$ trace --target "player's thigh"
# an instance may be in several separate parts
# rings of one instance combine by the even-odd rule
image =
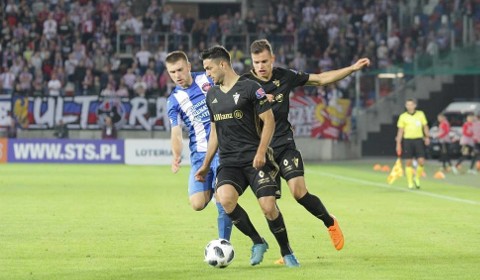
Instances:
[[[276,162],[279,167],[281,176],[288,182],[291,179],[297,177],[304,176],[304,165],[303,160],[301,152],[294,148],[290,148],[285,150],[276,158]]]
[[[417,158],[422,158],[424,159],[426,155],[425,149],[425,145],[423,139],[419,138],[421,139],[416,139],[413,141],[414,155]]]
[[[196,155],[193,155],[191,161],[191,168],[189,176],[189,181],[188,188],[189,196],[191,196],[197,193],[204,192],[214,193],[213,192],[212,187],[212,183],[211,185],[213,175],[210,171],[208,175],[207,173],[207,179],[203,182],[198,181],[194,178],[196,173],[202,165],[203,164],[203,160],[200,156]]]
[[[404,139],[403,142],[402,157],[405,159],[411,159],[415,157],[415,148],[414,139]]]
[[[228,191],[222,190],[223,187],[228,185],[233,187],[239,197],[242,195],[248,186],[248,182],[242,171],[242,169],[237,167],[219,166],[216,179],[216,192],[218,197],[221,201],[222,205],[224,200],[226,199],[228,200],[231,195],[231,187]]]
[[[268,196],[275,196],[277,188],[277,184],[275,178],[275,174],[276,170],[274,170],[270,165],[266,165],[258,170],[251,166],[244,167],[243,172],[248,180],[248,184],[250,184],[252,190],[257,198]]]

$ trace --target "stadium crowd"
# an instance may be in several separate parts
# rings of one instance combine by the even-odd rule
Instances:
[[[144,11],[133,13],[132,1],[118,0],[7,0],[3,7],[2,24],[0,32],[0,87],[3,94],[13,93],[31,96],[57,96],[94,95],[124,97],[168,95],[170,81],[164,65],[165,54],[174,49],[165,49],[163,44],[132,49],[132,61],[123,60],[117,51],[117,44],[128,44],[135,36],[117,43],[118,33],[148,34],[152,32],[171,32],[173,36],[173,48],[186,50],[191,59],[194,71],[202,69],[199,59],[199,51],[207,46],[220,42],[222,36],[257,32],[258,37],[268,38],[274,45],[278,65],[309,72],[321,72],[349,65],[360,57],[370,57],[374,68],[385,68],[395,64],[412,67],[415,54],[424,53],[434,56],[449,50],[452,29],[457,40],[463,31],[462,15],[469,15],[473,17],[480,42],[480,0],[438,1],[431,14],[425,14],[420,8],[407,6],[413,1],[371,0],[321,1],[317,0],[269,1],[268,13],[260,16],[251,8],[244,19],[239,13],[225,14],[205,20],[198,20],[190,14],[182,15],[160,1],[152,0]],[[320,95],[329,99],[343,96],[352,97],[348,91],[351,81],[351,76],[336,85],[324,89],[320,88],[306,93]],[[233,45],[231,51],[234,69],[241,73],[249,70],[251,65],[248,50]],[[194,43],[190,50],[181,41],[181,34],[190,34]],[[284,34],[297,34],[297,52],[293,41],[284,41]],[[417,17],[414,21],[406,11],[415,9]],[[416,23],[406,28],[400,28],[401,21]],[[387,35],[388,18],[392,18],[390,31]]]

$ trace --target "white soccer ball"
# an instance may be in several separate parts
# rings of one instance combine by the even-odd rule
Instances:
[[[217,239],[211,241],[206,245],[204,254],[205,258],[204,261],[208,263],[211,266],[218,268],[224,268],[228,266],[232,262],[234,258],[234,248],[228,240],[222,239]]]

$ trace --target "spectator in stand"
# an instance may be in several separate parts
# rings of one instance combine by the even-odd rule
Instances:
[[[62,84],[58,78],[56,73],[52,73],[51,78],[47,85],[48,89],[49,96],[56,97],[60,96],[61,94]]]
[[[136,81],[133,87],[135,97],[146,97],[147,86],[145,82],[143,81],[141,76],[137,76]]]
[[[140,75],[143,75],[148,67],[149,62],[152,57],[152,56],[151,52],[147,50],[145,46],[143,46],[141,50],[136,53],[135,57],[138,63],[140,70]]]
[[[54,129],[54,136],[58,139],[68,139],[69,137],[69,131],[67,126],[62,119],[60,119]]]
[[[87,68],[86,71],[85,76],[82,83],[83,91],[83,95],[88,95],[93,94],[94,84],[94,76],[92,70],[93,69]]]
[[[145,74],[142,78],[142,80],[146,85],[147,89],[147,93],[149,93],[154,88],[156,83],[157,83],[157,77],[152,69],[148,69]]]
[[[48,17],[48,19],[43,22],[43,33],[45,36],[47,40],[52,40],[56,38],[57,34],[57,23],[53,18],[53,14],[49,14]]]
[[[124,81],[124,79],[120,79],[120,83],[117,90],[116,89],[115,96],[118,97],[129,97],[129,91]]]
[[[159,75],[158,82],[158,86],[159,90],[161,93],[165,93],[165,95],[168,91],[169,93],[168,88],[168,84],[170,80],[169,75],[167,70],[166,68],[160,76]]]
[[[173,9],[168,5],[164,5],[163,8],[161,16],[161,31],[166,32],[169,30],[170,30],[171,22],[173,15]]]
[[[180,13],[176,13],[171,23],[171,33],[173,33],[174,39],[173,45],[173,49],[178,49],[180,46],[182,42],[182,35],[185,29],[184,24],[184,20]]]
[[[105,97],[114,97],[116,92],[114,85],[112,83],[108,83],[106,87],[101,91],[100,96]]]
[[[184,31],[188,33],[191,33],[195,24],[196,20],[195,19],[191,13],[187,13],[187,14],[184,20]]]
[[[106,139],[110,140],[117,139],[117,131],[112,121],[111,117],[107,116],[106,115],[104,122],[105,120],[105,124],[102,130],[102,139]]]
[[[17,138],[17,125],[16,120],[12,117],[10,117],[10,124],[7,126],[6,130],[6,134],[7,138]]]
[[[30,72],[27,66],[24,66],[23,70],[19,75],[19,79],[18,90],[22,95],[27,96],[31,94],[32,88],[33,75]]]
[[[75,85],[75,95],[80,95],[82,91],[81,89],[82,89],[81,85],[86,74],[86,69],[87,69],[84,64],[85,64],[84,60],[83,59],[79,61],[78,64],[75,68],[74,72],[72,76],[72,81]]]
[[[44,95],[45,87],[45,83],[43,74],[41,70],[42,69],[37,69],[36,68],[32,87],[33,89],[33,96],[42,96]]]
[[[167,54],[163,45],[160,45],[157,51],[154,56],[155,62],[155,73],[158,74],[162,73],[165,68],[165,61]]]
[[[126,85],[129,90],[133,90],[134,85],[136,81],[137,76],[134,74],[134,70],[133,68],[129,68],[128,67],[127,72],[122,78],[124,81]]]
[[[333,61],[330,56],[328,52],[329,51],[325,51],[322,58],[319,60],[318,65],[320,69],[321,72],[324,72],[329,71],[333,69]],[[302,68],[295,68],[298,69],[302,69]],[[304,63],[306,64],[306,62]],[[304,66],[306,67],[306,65]]]
[[[98,71],[102,71],[105,66],[109,63],[108,58],[108,56],[99,48],[97,48],[93,57],[93,62],[95,71],[100,72]]]
[[[7,95],[12,94],[13,94],[15,86],[15,83],[16,77],[13,72],[9,69],[6,69],[4,73],[0,74],[0,84],[2,89],[2,93]]]

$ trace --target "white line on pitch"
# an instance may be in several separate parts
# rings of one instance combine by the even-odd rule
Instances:
[[[475,205],[480,205],[480,202],[472,200],[470,200],[454,197],[438,194],[428,192],[421,190],[410,190],[402,188],[396,187],[386,184],[373,182],[356,178],[348,177],[340,175],[332,174],[319,171],[314,171],[308,170],[307,172],[311,173],[315,173],[324,176],[326,176],[342,180],[351,182],[358,183],[384,188],[407,192],[414,194],[428,196],[441,199],[458,202],[470,204]]]

